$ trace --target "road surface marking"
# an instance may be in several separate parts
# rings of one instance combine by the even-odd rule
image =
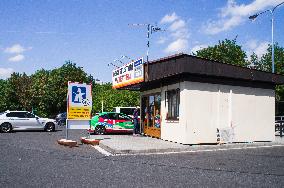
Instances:
[[[91,146],[101,153],[106,156],[112,156],[112,154],[111,153],[96,145],[95,146]]]

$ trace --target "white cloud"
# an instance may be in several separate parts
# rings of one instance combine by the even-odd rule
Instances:
[[[10,75],[14,72],[12,68],[0,68],[0,77],[1,79],[5,79],[9,77],[10,77]]]
[[[259,40],[254,39],[250,39],[252,40],[247,41],[245,45],[246,46],[251,50],[255,49],[256,47],[257,49],[258,41]]]
[[[185,24],[184,20],[180,20],[182,19],[178,20],[172,23],[170,27],[168,28],[172,31],[177,31],[177,30],[185,28],[186,24]]]
[[[164,37],[163,37],[159,38],[160,39],[156,42],[159,44],[163,44],[168,40]]]
[[[165,15],[160,22],[162,24],[168,23],[172,23],[173,22],[179,18],[174,11],[171,15]]]
[[[190,34],[189,33],[187,24],[183,19],[176,15],[176,13],[171,13],[173,14],[164,16],[160,22],[168,25],[168,29],[166,29],[168,32],[167,40],[165,41],[160,41],[160,44],[163,44],[168,41],[169,42],[165,50],[164,49],[165,52],[170,54],[171,53],[184,52],[188,50],[188,39]]]
[[[255,0],[251,3],[246,5],[245,4],[237,5],[237,3],[233,0],[228,0],[227,5],[227,7],[221,9],[221,15],[222,17],[231,16],[246,16],[246,17],[252,14],[256,13],[265,9],[272,8],[270,7],[275,6],[280,3],[284,1],[282,0]]]
[[[200,44],[195,46],[191,49],[191,53],[195,53],[199,50],[204,49],[202,48],[206,48],[209,46],[205,44]]]
[[[178,40],[174,41],[168,45],[168,46],[165,50],[166,53],[179,52],[183,52],[187,50],[188,48],[188,41],[185,39],[176,39]]]
[[[263,54],[267,53],[267,50],[269,46],[270,42],[266,41],[261,42],[254,39],[250,40],[244,45],[246,46],[248,50],[247,55],[248,53],[248,57],[254,52],[258,57],[259,59]]]
[[[8,61],[14,62],[18,62],[24,60],[25,58],[25,56],[21,54],[19,54],[15,56],[8,59]]]
[[[220,33],[220,32],[229,30],[233,27],[237,26],[243,22],[244,20],[244,18],[237,16],[239,17],[235,16],[237,17],[232,17],[228,19],[222,19],[218,21],[209,21],[205,27],[202,29],[204,30],[206,34],[214,35]]]
[[[22,53],[27,50],[30,50],[31,48],[32,47],[26,48],[25,48],[19,44],[14,44],[13,46],[9,47],[7,47],[4,51],[4,52],[12,54],[18,54]]]
[[[203,27],[204,33],[212,35],[217,34],[221,32],[229,30],[243,23],[247,20],[249,16],[254,14],[272,7],[284,1],[282,0],[273,0],[275,1],[267,0],[254,0],[252,3],[248,4],[242,4],[238,5],[234,0],[228,0],[226,7],[221,8],[218,17],[219,20],[215,21],[209,20]]]
[[[257,48],[256,47],[254,51],[258,57],[260,57],[267,52],[268,47],[269,43],[270,42],[262,42],[261,44],[260,42]]]
[[[188,29],[187,28],[184,28],[180,29],[174,32],[172,32],[169,34],[173,37],[172,38],[176,39],[179,38],[183,38],[188,39],[190,35]]]

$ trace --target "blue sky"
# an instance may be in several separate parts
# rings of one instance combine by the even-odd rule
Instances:
[[[111,74],[113,67],[107,65],[125,54],[133,60],[143,56],[146,60],[147,42],[147,30],[145,26],[138,27],[127,25],[132,23],[156,24],[167,31],[151,34],[150,60],[160,58],[181,52],[189,54],[193,51],[218,43],[218,40],[233,39],[237,36],[237,41],[249,55],[253,52],[262,55],[271,41],[271,16],[268,12],[261,15],[253,22],[247,18],[251,15],[272,8],[284,0],[208,0],[118,0],[114,1],[90,0],[0,0],[0,78],[7,78],[13,72],[25,72],[29,75],[42,68],[49,70],[63,65],[66,60],[70,60],[82,67],[86,72],[103,81],[111,81]],[[280,46],[284,46],[284,5],[277,7],[274,13],[275,19],[275,28],[274,37]],[[125,58],[121,62],[127,63],[129,59]]]

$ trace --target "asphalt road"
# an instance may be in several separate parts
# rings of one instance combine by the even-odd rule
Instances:
[[[112,156],[106,157],[90,146],[86,145],[81,145],[76,148],[70,148],[61,146],[56,143],[57,139],[64,138],[66,132],[62,131],[52,133],[40,132],[19,132],[8,134],[0,134],[0,187],[92,187],[284,187],[284,146],[278,147],[238,150],[203,152],[180,154],[150,155]],[[79,139],[80,136],[84,136],[84,132],[80,131],[72,131],[69,136],[74,139]]]

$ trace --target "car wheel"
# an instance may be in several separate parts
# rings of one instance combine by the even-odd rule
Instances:
[[[55,125],[52,123],[47,123],[45,129],[45,131],[50,132],[56,131],[55,130]]]
[[[12,132],[12,125],[9,123],[3,123],[1,126],[1,132],[8,133],[8,132]]]
[[[105,134],[105,127],[103,126],[96,126],[95,129],[95,134],[101,135]]]

